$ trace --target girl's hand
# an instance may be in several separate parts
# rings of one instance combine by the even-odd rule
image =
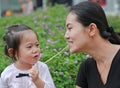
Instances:
[[[29,75],[32,79],[33,82],[37,81],[39,78],[38,73],[39,75],[39,73],[36,67],[34,66],[32,66],[32,70],[31,68]]]
[[[32,79],[32,80],[36,86],[38,88],[44,88],[45,83],[40,79],[38,75],[39,73],[36,67],[34,66],[32,66],[32,70],[31,68],[29,75]]]

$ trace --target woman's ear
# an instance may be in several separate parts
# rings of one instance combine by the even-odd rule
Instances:
[[[8,50],[8,54],[11,56],[13,56],[13,48],[9,48]]]
[[[89,29],[88,33],[89,31],[89,36],[92,37],[96,35],[97,31],[97,27],[95,23],[91,23],[89,26],[89,27],[88,31]]]

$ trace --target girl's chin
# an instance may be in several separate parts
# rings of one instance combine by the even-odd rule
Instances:
[[[35,61],[31,63],[33,65],[37,63],[37,61]]]

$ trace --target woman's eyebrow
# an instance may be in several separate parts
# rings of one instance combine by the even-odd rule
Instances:
[[[70,24],[71,26],[71,23],[67,23],[66,26],[67,28]]]

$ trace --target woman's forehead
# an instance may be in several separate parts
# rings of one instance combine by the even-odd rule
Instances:
[[[77,15],[74,13],[69,13],[66,19],[66,26],[72,25],[73,24],[77,22],[78,22],[77,19]]]
[[[74,21],[72,20],[77,21],[77,15],[74,13],[70,12],[67,17],[66,20],[67,21]]]

